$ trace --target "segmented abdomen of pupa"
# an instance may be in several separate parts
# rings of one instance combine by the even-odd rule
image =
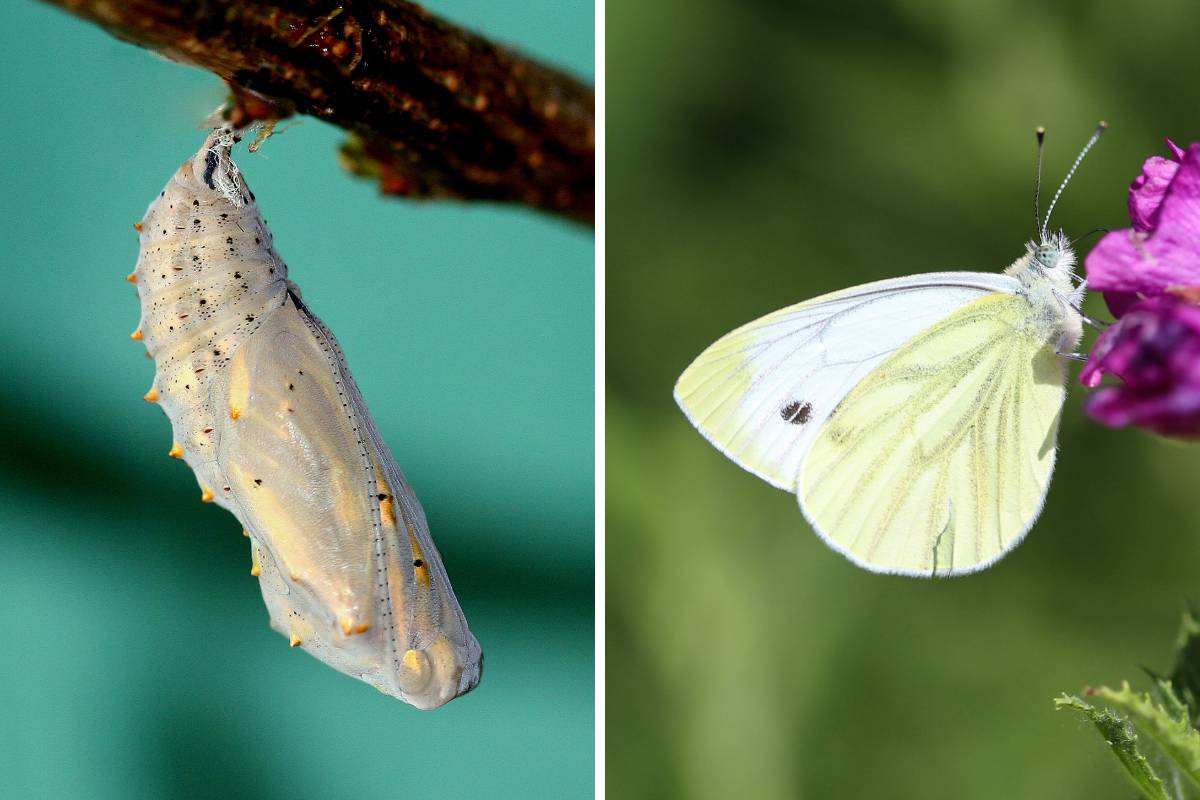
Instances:
[[[272,247],[272,238],[253,196],[228,160],[228,146],[220,137],[230,135],[219,131],[210,136],[196,156],[183,164],[138,225],[141,249],[134,274],[143,314],[134,338],[141,338],[156,364],[156,377],[148,398],[157,401],[174,424],[179,437],[171,454],[185,459],[203,481],[206,465],[215,460],[213,432],[217,416],[236,413],[236,409],[215,409],[210,390],[240,345],[261,325],[269,310],[281,305],[288,291],[286,266]]]

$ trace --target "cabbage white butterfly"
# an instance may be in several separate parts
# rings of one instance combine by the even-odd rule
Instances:
[[[127,279],[137,285],[143,316],[132,338],[143,341],[157,368],[154,383],[144,399],[158,404],[170,419],[176,437],[170,456],[184,459],[196,473],[205,502],[215,502],[238,516],[251,540],[252,562],[274,629],[327,664],[422,709],[433,709],[474,688],[481,676],[482,653],[457,602],[419,502],[376,429],[333,334],[309,309],[272,244],[272,236],[229,154],[235,138],[230,130],[216,129],[194,157],[183,164],[137,226],[141,245],[137,268]]]
[[[929,273],[880,281],[821,296],[775,312],[732,331],[705,350],[681,375],[673,392],[678,405],[700,433],[734,462],[775,486],[796,493],[802,513],[826,544],[870,571],[919,576],[964,574],[988,567],[1020,542],[1040,513],[1054,467],[1058,421],[1065,394],[1065,362],[1082,335],[1084,282],[1075,287],[1073,243],[1047,227],[1053,207],[1080,163],[1106,127],[1101,122],[1068,172],[1042,220],[1036,191],[1035,216],[1039,236],[1004,273],[949,272]],[[1038,128],[1038,188],[1044,131]]]

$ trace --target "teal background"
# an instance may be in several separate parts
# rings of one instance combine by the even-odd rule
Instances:
[[[1101,427],[1085,418],[1075,364],[1063,417],[1058,466],[1043,515],[1024,543],[996,566],[978,575],[936,582],[868,574],[827,548],[805,524],[793,498],[738,468],[691,428],[670,397],[677,375],[713,340],[762,314],[821,293],[892,276],[947,269],[1001,270],[1019,256],[1033,228],[1034,126],[1048,127],[1046,173],[1051,193],[1099,118],[1111,126],[1064,195],[1053,220],[1074,236],[1097,226],[1126,227],[1126,189],[1148,155],[1167,153],[1161,137],[1200,141],[1200,82],[1195,41],[1200,5],[1169,0],[1036,3],[1025,0],[908,0],[825,3],[760,0],[610,0],[607,10],[607,462],[607,786],[612,797],[915,799],[1128,798],[1134,794],[1094,730],[1052,705],[1054,695],[1124,678],[1147,685],[1139,665],[1166,670],[1180,613],[1187,601],[1200,602],[1200,447]],[[1088,299],[1090,314],[1110,319],[1100,298]]]
[[[224,99],[223,85],[209,74],[165,61],[48,6],[8,3],[0,36],[4,155],[0,165],[0,293],[0,409],[0,796],[62,798],[271,797],[587,797],[593,786],[594,241],[591,230],[529,210],[442,202],[425,204],[379,198],[372,183],[351,178],[336,163],[342,132],[307,118],[292,121],[257,154],[237,157],[307,301],[337,334],[381,431],[420,496],[463,608],[486,653],[486,671],[478,690],[433,713],[420,712],[330,669],[271,632],[239,523],[222,509],[200,504],[197,483],[185,465],[167,458],[171,427],[157,408],[142,401],[154,368],[128,336],[140,317],[136,293],[124,280],[138,256],[133,223],[204,137],[197,125]],[[442,0],[427,8],[591,80],[593,69],[593,10],[590,2]]]

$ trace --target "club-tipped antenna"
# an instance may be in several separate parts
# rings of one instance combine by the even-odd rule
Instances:
[[[1048,208],[1045,218],[1042,223],[1040,231],[1041,238],[1045,239],[1051,214],[1059,198],[1084,158],[1107,128],[1107,122],[1100,121],[1092,135],[1082,149],[1056,191]]]
[[[1045,131],[1045,127],[1039,126],[1035,129],[1035,133],[1037,140],[1037,155],[1035,185],[1035,233],[1040,232],[1041,228],[1040,203],[1040,186],[1041,182]]]

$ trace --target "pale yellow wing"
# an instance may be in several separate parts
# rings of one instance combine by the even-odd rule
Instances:
[[[1058,420],[1064,396],[1065,367],[1051,345],[1028,326],[1029,303],[1021,297],[999,292],[974,301],[926,329],[885,360],[848,393],[820,429],[801,467],[796,493],[805,516],[828,543],[856,563],[874,571],[918,575],[947,575],[974,571],[989,565],[1017,544],[1039,515],[1053,470]]]

